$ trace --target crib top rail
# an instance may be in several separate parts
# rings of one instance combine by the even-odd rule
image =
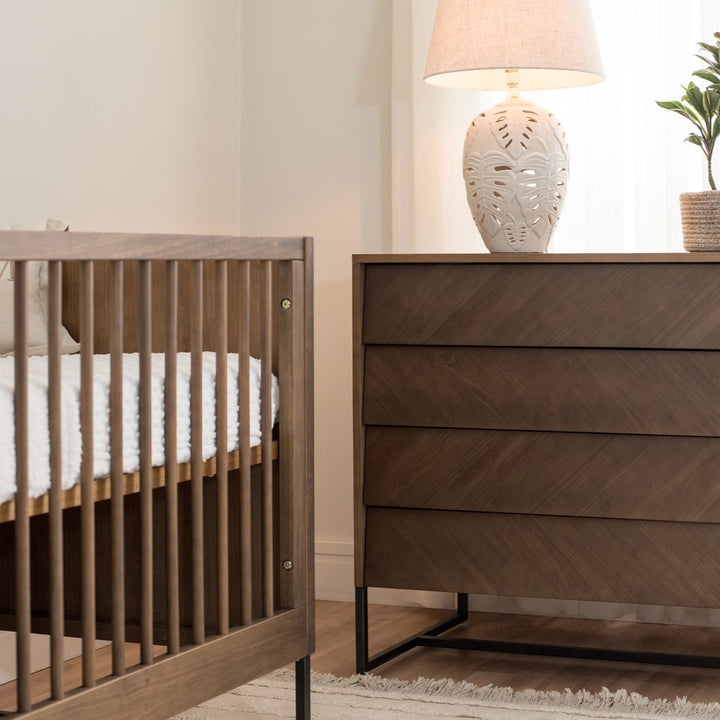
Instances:
[[[7,260],[199,260],[207,259],[278,260],[304,260],[305,237],[261,237],[175,234],[148,234],[30,231],[0,231],[0,258]]]

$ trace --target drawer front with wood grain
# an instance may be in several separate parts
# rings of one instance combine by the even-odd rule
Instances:
[[[540,597],[699,607],[719,607],[720,599],[720,525],[497,514],[376,508],[367,509],[367,537],[365,551],[365,585],[370,586],[530,597]]]
[[[692,349],[720,349],[720,307],[717,302],[717,268],[712,264],[668,263],[476,264],[369,264],[365,270],[363,342],[371,344],[599,347],[630,347]]]
[[[364,504],[370,506],[619,518],[720,523],[720,438],[510,431],[372,426],[366,432]]]
[[[367,346],[365,356],[363,422],[367,425],[387,425],[613,433],[720,436],[720,353],[709,351],[672,351],[569,349]]]

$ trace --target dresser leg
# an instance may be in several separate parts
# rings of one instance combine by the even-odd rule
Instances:
[[[366,673],[370,668],[368,666],[369,657],[368,640],[368,618],[367,587],[356,587],[355,596],[355,620],[356,642],[356,672],[362,674]]]
[[[468,620],[468,593],[457,593],[457,617],[459,621],[463,622]]]
[[[426,640],[435,641],[440,634],[468,620],[468,593],[457,593],[457,600],[456,613],[446,620],[422,631],[371,657],[369,653],[369,647],[367,587],[356,587],[355,601],[356,661],[356,672],[360,674],[366,673],[415,647],[426,644]]]

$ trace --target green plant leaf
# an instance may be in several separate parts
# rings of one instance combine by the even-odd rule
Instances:
[[[670,101],[663,103],[656,101],[662,107],[680,115],[691,122],[702,134],[706,131],[701,121],[697,116],[693,109],[684,105],[680,102],[674,101]]]
[[[716,84],[720,84],[720,77],[712,72],[711,72],[709,68],[706,70],[699,70],[694,72],[693,75],[709,82]]]
[[[656,101],[656,104],[662,108],[670,110],[678,110],[683,109],[683,104],[679,101]]]
[[[708,92],[701,93],[702,103],[702,113],[703,117],[707,119],[712,113],[712,101],[713,103],[712,95]]]
[[[720,92],[712,88],[708,88],[705,93],[710,99],[710,118],[707,119],[711,120],[720,112]]]
[[[712,132],[712,136],[713,138],[717,138],[720,134],[720,115],[719,115],[715,117],[713,124]]]
[[[694,83],[690,82],[687,87],[686,90],[685,98],[692,108],[701,116],[704,114],[703,92]]]
[[[708,44],[710,43],[699,42],[698,45],[705,50],[711,54],[716,60],[720,59],[719,56],[720,48],[716,45]]]
[[[691,78],[698,78],[708,85],[700,88],[695,82],[691,81],[683,88],[684,93],[679,101],[656,101],[658,106],[682,116],[694,125],[694,130],[684,140],[702,149],[709,163],[717,140],[720,136],[720,30],[713,35],[717,42],[713,44],[702,42],[698,43],[701,52],[695,55],[706,65],[693,73]]]
[[[670,108],[672,112],[674,112],[684,117],[692,122],[697,125],[699,125],[697,120],[693,114],[683,107],[684,108]]]

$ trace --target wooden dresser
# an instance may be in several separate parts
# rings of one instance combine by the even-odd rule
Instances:
[[[394,255],[354,256],[354,385],[355,419],[356,587],[379,587],[700,607],[720,606],[720,253],[633,255]]]

